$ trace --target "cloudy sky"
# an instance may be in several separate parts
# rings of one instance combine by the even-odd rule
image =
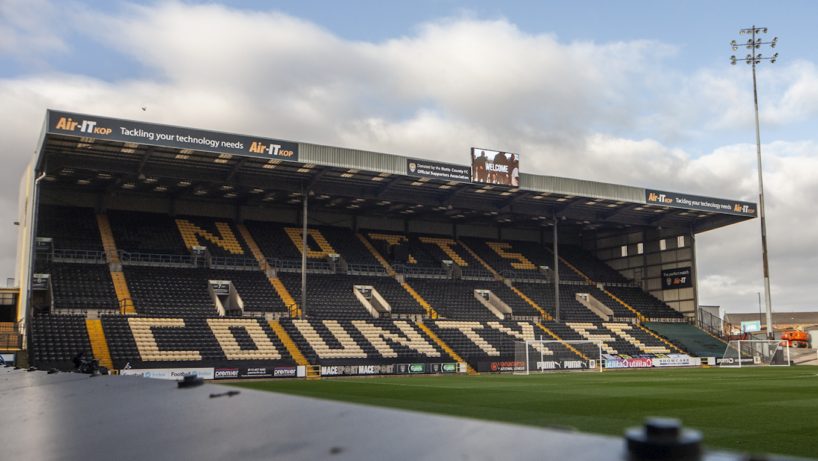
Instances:
[[[153,2],[0,0],[0,150],[5,166],[0,172],[0,211],[9,218],[0,228],[0,275],[13,276],[18,180],[34,150],[46,108],[351,147],[466,164],[469,146],[491,146],[525,155],[525,171],[758,202],[758,190],[750,67],[728,65],[732,52],[729,41],[742,39],[738,30],[755,25],[770,28],[764,39],[780,38],[778,63],[759,65],[758,83],[773,302],[775,311],[818,310],[813,304],[813,275],[818,263],[818,204],[818,145],[813,138],[818,120],[818,49],[810,45],[818,8],[814,2],[658,2],[652,1],[514,2],[419,0],[411,2],[351,1],[157,1]],[[758,309],[757,293],[763,290],[758,219],[698,236],[700,304],[721,306],[733,313]]]

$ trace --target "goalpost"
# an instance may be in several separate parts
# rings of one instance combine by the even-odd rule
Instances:
[[[602,342],[589,340],[530,340],[525,342],[519,341],[515,343],[515,355],[514,374],[523,375],[559,370],[594,371],[602,372]]]
[[[748,366],[790,366],[790,359],[789,348],[781,346],[778,340],[731,340],[728,344],[723,357],[718,365],[721,367],[731,367],[740,368]]]

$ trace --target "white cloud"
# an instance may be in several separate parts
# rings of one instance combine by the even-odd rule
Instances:
[[[0,210],[11,216],[16,206],[17,180],[34,147],[46,108],[276,137],[466,163],[469,146],[496,147],[521,153],[525,168],[530,172],[756,201],[755,145],[729,144],[695,157],[674,143],[672,139],[746,129],[748,119],[745,73],[705,70],[689,75],[662,69],[663,60],[675,54],[676,47],[652,41],[562,43],[550,34],[528,35],[505,20],[482,21],[467,17],[447,19],[420,25],[414,35],[376,43],[346,41],[313,24],[283,14],[239,11],[212,4],[196,6],[166,1],[149,7],[126,4],[118,15],[106,16],[86,10],[78,14],[63,10],[85,35],[139,63],[133,74],[154,76],[107,83],[89,75],[44,74],[1,80],[0,147],[7,162],[0,176]],[[810,309],[807,275],[818,261],[818,252],[810,248],[817,223],[811,198],[818,194],[812,178],[818,171],[818,148],[815,144],[778,141],[764,145],[772,276],[776,306]],[[743,308],[761,287],[758,220],[699,235],[700,302]],[[800,61],[787,67],[786,77],[762,74],[767,95],[782,95],[762,110],[763,123],[780,124],[813,119],[818,109],[814,64]],[[0,247],[0,261],[13,268],[13,238]],[[30,30],[23,21],[9,20],[2,33]],[[47,47],[32,46],[32,56],[43,56]]]

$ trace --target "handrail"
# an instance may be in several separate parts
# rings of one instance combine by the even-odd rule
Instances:
[[[348,274],[359,275],[388,275],[387,269],[381,265],[361,264],[347,264],[347,270]]]
[[[130,263],[169,264],[180,264],[193,265],[196,258],[189,255],[158,254],[120,251],[118,252],[120,260],[123,264]]]
[[[107,256],[105,251],[88,250],[56,249],[55,249],[51,254],[45,254],[45,260],[56,262],[57,259],[70,259],[72,262],[78,260],[83,262],[100,263],[107,263]]]
[[[221,257],[210,257],[210,266],[215,269],[252,270],[260,270],[260,264],[258,260],[249,258]]]
[[[447,275],[447,271],[442,268],[413,267],[410,267],[400,264],[391,266],[390,267],[395,273],[402,274],[406,276],[439,276],[444,279]]]

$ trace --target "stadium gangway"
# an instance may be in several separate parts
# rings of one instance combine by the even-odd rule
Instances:
[[[59,262],[95,263],[107,263],[106,251],[82,250],[60,249],[58,250],[54,250],[53,253],[46,253],[37,257],[44,256],[46,261]]]
[[[405,277],[426,278],[444,279],[448,278],[448,273],[442,268],[413,267],[409,267],[404,265],[394,265],[390,267],[395,273],[404,275]]]

